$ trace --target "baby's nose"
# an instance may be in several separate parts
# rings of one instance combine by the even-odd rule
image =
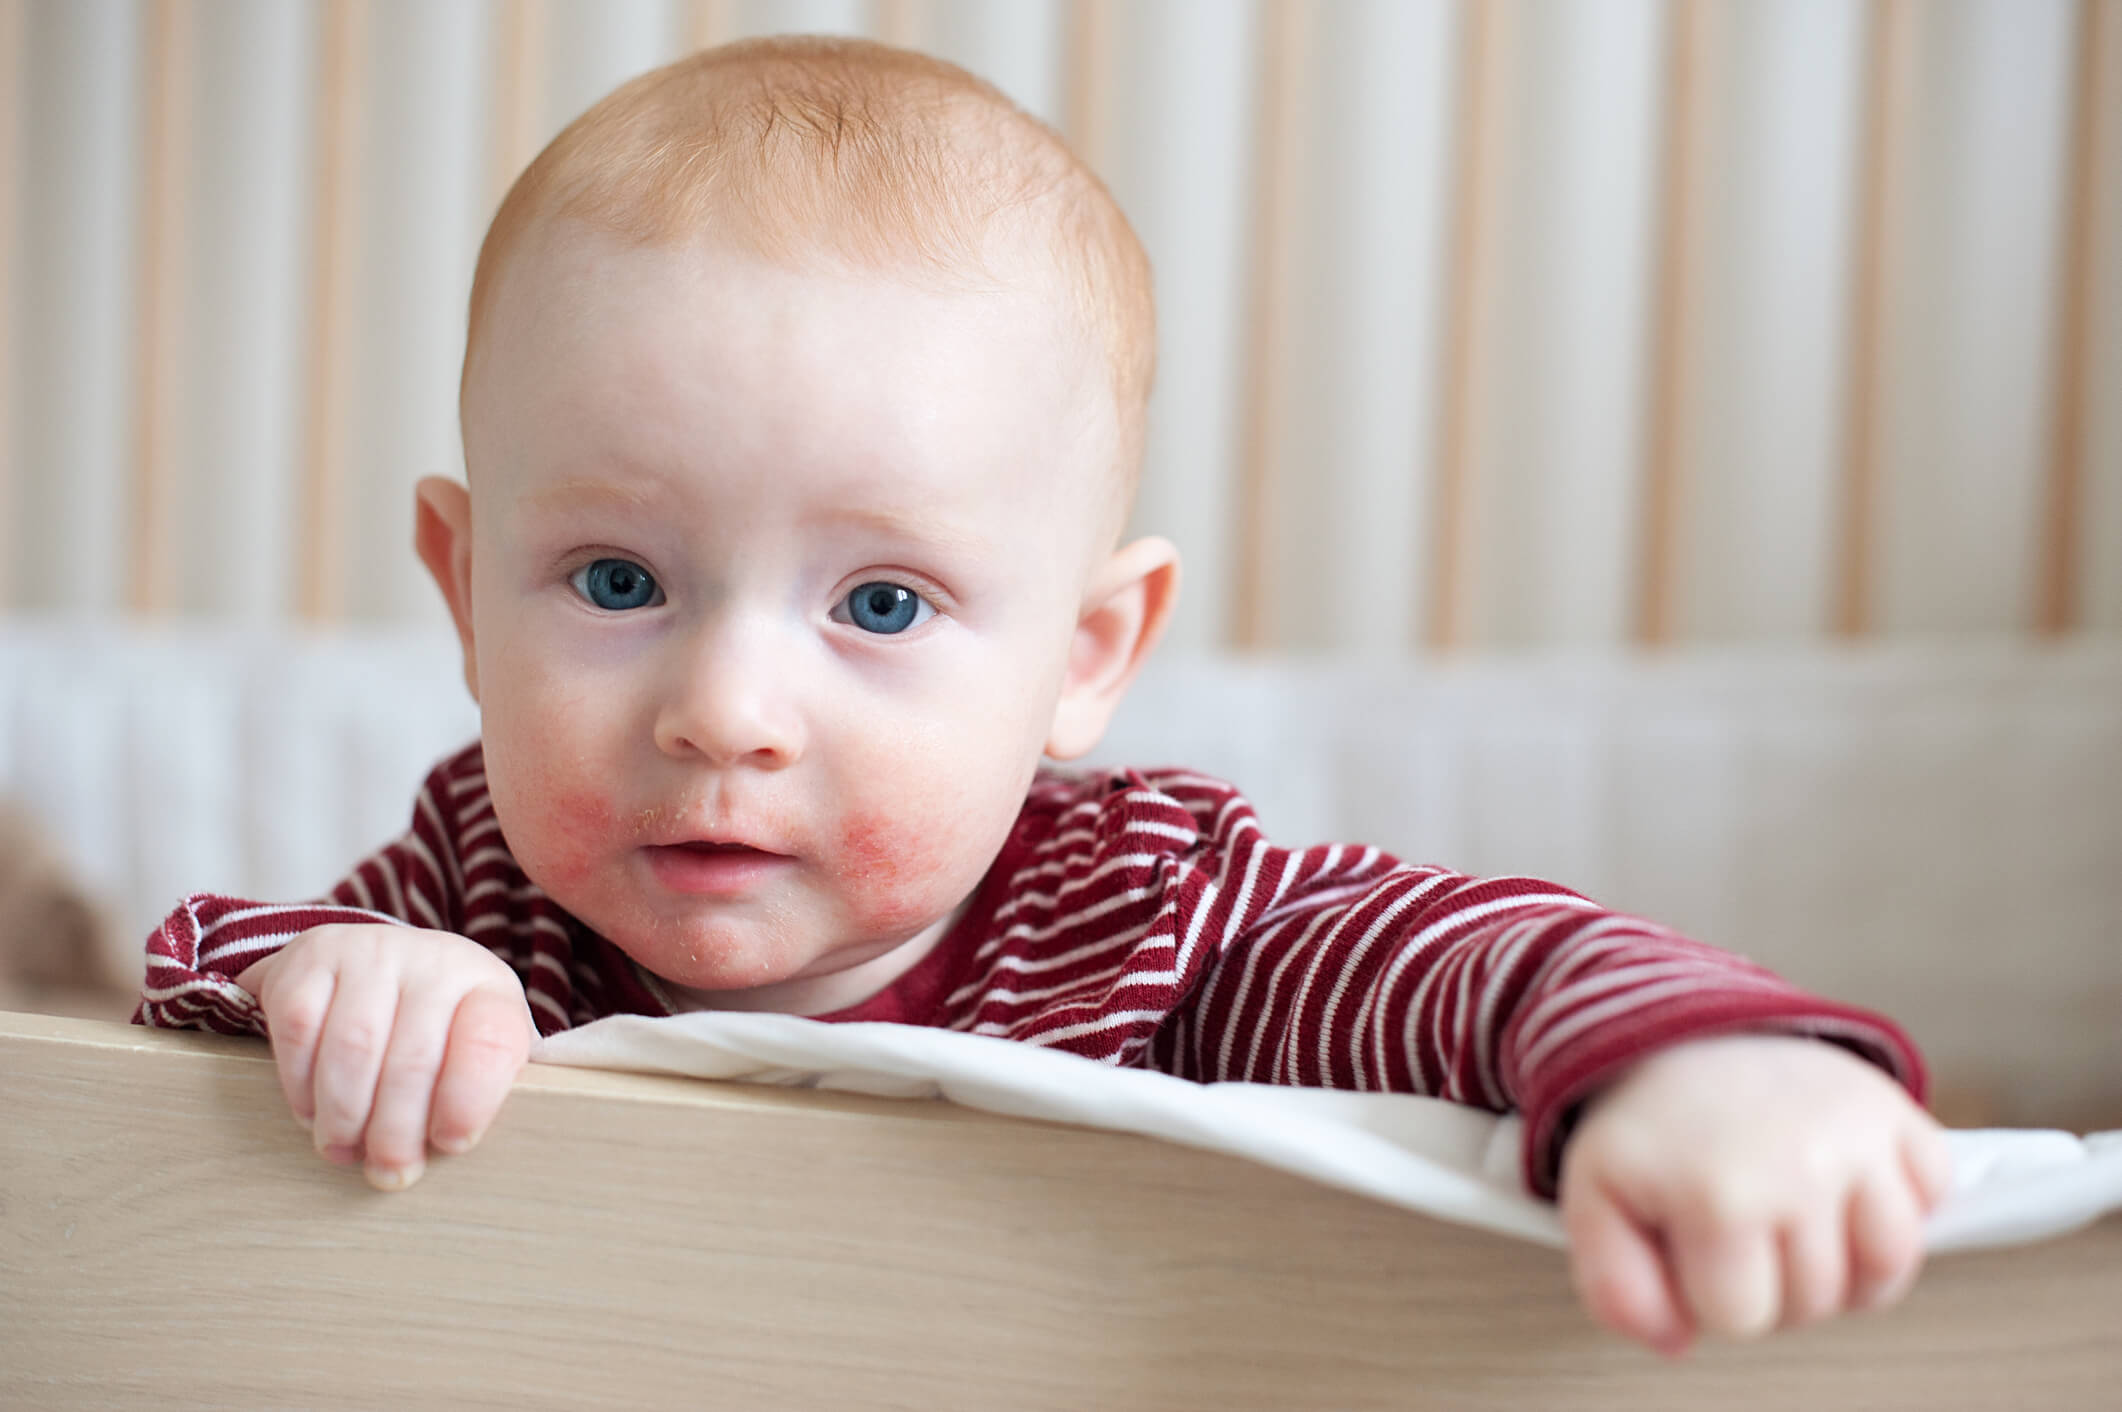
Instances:
[[[775,654],[759,633],[736,630],[717,633],[686,654],[659,709],[655,729],[656,745],[668,755],[697,758],[722,767],[741,763],[780,769],[800,758],[807,736],[786,672],[776,669]]]

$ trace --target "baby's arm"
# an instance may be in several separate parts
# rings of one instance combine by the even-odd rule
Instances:
[[[1950,1157],[1937,1124],[1878,1068],[1817,1039],[1756,1034],[1694,1040],[1644,1059],[1590,1102],[1563,1155],[1560,1197],[1578,1289],[1587,1308],[1606,1325],[1671,1356],[1684,1352],[1698,1331],[1744,1337],[1896,1301],[1922,1265],[1922,1220],[1950,1188]]]
[[[149,938],[139,1023],[271,1036],[289,1106],[334,1161],[362,1160],[371,1182],[387,1187],[408,1186],[421,1172],[429,1139],[444,1152],[469,1148],[492,1119],[532,1040],[523,974],[537,969],[525,929],[535,933],[544,918],[497,909],[520,892],[485,793],[476,746],[439,765],[423,783],[407,832],[357,865],[322,901],[279,905],[204,893],[183,900]],[[550,993],[541,997],[556,1024],[565,1024],[566,1009]],[[465,906],[468,884],[489,897],[482,911]],[[551,988],[555,967],[540,972]]]
[[[475,1145],[498,1111],[536,1036],[522,985],[509,966],[488,949],[461,936],[376,923],[328,925],[305,932],[234,978],[262,1009],[286,1097],[297,1120],[311,1130],[317,1149],[336,1164],[361,1161],[370,1184],[386,1190],[407,1187],[423,1173],[428,1145],[457,1154]]]
[[[465,876],[474,860],[463,857],[468,834],[458,810],[468,777],[483,784],[476,746],[437,766],[422,784],[407,831],[357,864],[323,899],[289,905],[203,892],[182,900],[147,939],[143,993],[134,1022],[168,1028],[195,1028],[230,1034],[265,1034],[255,995],[235,982],[247,969],[309,931],[333,924],[403,925],[464,934],[469,924],[464,905]],[[475,827],[499,838],[482,790],[472,800],[484,809]]]
[[[1472,879],[1435,868],[1408,868],[1369,850],[1278,850],[1233,827],[1203,859],[1226,884],[1197,929],[1207,942],[1204,970],[1149,1044],[1149,1063],[1184,1076],[1417,1092],[1524,1114],[1526,1179],[1537,1192],[1557,1194],[1573,1117],[1567,1204],[1579,1283],[1595,1315],[1653,1346],[1676,1351],[1700,1328],[1741,1334],[1894,1295],[1915,1270],[1919,1244],[1908,1232],[1943,1191],[1942,1143],[1917,1104],[1925,1082],[1920,1058],[1899,1029],[1881,1016],[1808,994],[1753,964],[1533,879]],[[1838,1238],[1852,1243],[1838,1262],[1820,1248]],[[1722,1126],[1710,1127],[1698,1110],[1721,1103]],[[1855,1266],[1859,1290],[1835,1284]]]

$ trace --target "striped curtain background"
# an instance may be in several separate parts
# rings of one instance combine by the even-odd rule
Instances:
[[[1067,133],[1110,182],[1149,246],[1159,278],[1163,354],[1139,527],[1173,535],[1189,558],[1181,644],[1397,656],[1433,650],[1987,634],[2122,633],[2122,0],[702,0],[0,0],[0,612],[439,622],[409,546],[412,481],[459,468],[453,395],[470,269],[485,222],[512,176],[564,122],[617,81],[699,44],[776,29],[854,32],[930,49],[982,73]]]

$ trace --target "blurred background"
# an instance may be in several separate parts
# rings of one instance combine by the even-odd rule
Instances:
[[[2122,1117],[2122,0],[0,0],[0,791],[24,806],[17,874],[83,877],[122,973],[143,930],[188,889],[310,894],[398,826],[423,764],[477,727],[410,540],[413,482],[461,471],[454,398],[470,272],[486,222],[514,175],[563,124],[619,81],[705,43],[784,29],[858,34],[928,49],[980,73],[1063,132],[1105,177],[1148,245],[1158,281],[1161,361],[1137,528],[1177,539],[1189,572],[1172,644],[1123,714],[1108,754],[1182,759],[1238,778],[1284,836],[1356,836],[1477,871],[1542,872],[1907,1017],[1977,1119]]]
[[[1107,179],[1149,246],[1158,278],[1163,356],[1138,526],[1177,538],[1190,562],[1177,643],[1342,653],[1935,634],[2122,633],[2122,20],[2106,0],[771,0],[0,0],[0,297],[8,333],[0,397],[0,606],[17,612],[440,622],[440,607],[408,550],[413,481],[460,466],[453,398],[470,270],[485,223],[514,174],[566,121],[619,81],[703,43],[778,29],[858,33],[928,48],[981,73],[1069,136]]]

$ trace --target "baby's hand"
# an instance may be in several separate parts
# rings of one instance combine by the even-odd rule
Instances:
[[[1671,1357],[1686,1351],[1698,1330],[1744,1338],[1851,1310],[1885,1306],[1905,1294],[1922,1263],[1922,1220],[1950,1188],[1950,1159],[1940,1128],[1887,1074],[1842,1049],[1813,1039],[1737,1034],[1683,1044],[1643,1061],[1593,1101],[1564,1152],[1559,1197],[1580,1298],[1600,1322]]]
[[[506,962],[462,936],[377,924],[314,927],[236,978],[264,1010],[283,1089],[296,1119],[311,1130],[318,1150],[336,1164],[362,1161],[370,1185],[387,1190],[407,1188],[423,1174],[428,1143],[446,1153],[462,1153],[476,1144],[500,1107],[536,1036],[522,986]]]

